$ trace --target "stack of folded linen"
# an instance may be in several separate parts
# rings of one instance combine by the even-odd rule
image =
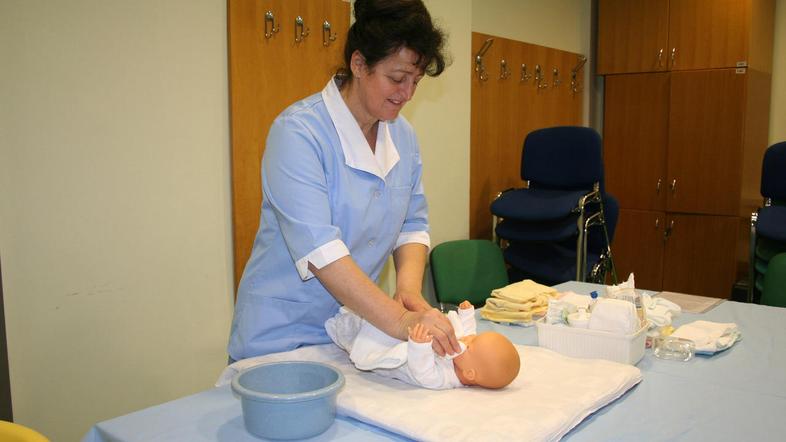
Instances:
[[[530,280],[523,280],[498,289],[493,290],[485,305],[480,311],[481,317],[488,320],[496,322],[521,323],[529,323],[533,321],[533,316],[544,315],[548,307],[548,301],[557,295],[557,291],[553,288],[542,285]]]

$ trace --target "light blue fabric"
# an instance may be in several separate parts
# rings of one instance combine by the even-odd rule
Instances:
[[[372,280],[376,281],[401,232],[428,232],[427,207],[421,183],[421,163],[418,144],[413,129],[402,116],[386,124],[400,159],[384,178],[346,165],[339,137],[322,95],[315,94],[289,107],[275,121],[271,127],[262,164],[263,198],[260,227],[240,284],[228,348],[230,356],[236,360],[269,353],[285,351],[302,346],[331,342],[324,329],[324,322],[337,313],[339,305],[316,278],[302,279],[294,264],[330,241],[342,241],[354,260]]]
[[[786,318],[786,309],[726,301],[704,314],[684,313],[675,319],[675,327],[700,319],[718,322],[736,322],[746,338],[728,350],[711,356],[699,355],[687,362],[656,359],[649,348],[637,366],[643,373],[643,381],[616,401],[592,414],[565,436],[565,441],[722,441],[779,440],[786,432],[786,420],[782,417],[786,404]],[[258,441],[244,429],[240,402],[227,387],[218,387],[96,424],[86,435],[82,442],[136,441]],[[402,437],[345,416],[337,416],[335,424],[314,441],[340,440],[344,441],[403,440]],[[516,344],[538,345],[536,328],[501,325],[480,319],[477,332],[495,331],[505,334]],[[586,294],[604,287],[593,284],[569,282],[556,286],[558,290]],[[511,440],[523,438],[527,429],[511,428]],[[406,405],[390,403],[390,407],[401,407]],[[547,411],[547,398],[542,400]]]

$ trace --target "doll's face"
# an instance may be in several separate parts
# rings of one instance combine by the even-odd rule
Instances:
[[[520,369],[520,357],[514,345],[504,336],[495,332],[485,332],[480,334],[467,336],[460,339],[467,347],[465,352],[453,359],[455,371],[461,382],[466,385],[477,385],[482,387],[495,389],[505,387],[516,378]]]

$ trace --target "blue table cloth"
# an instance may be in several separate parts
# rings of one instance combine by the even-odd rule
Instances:
[[[699,355],[687,362],[661,360],[654,357],[649,349],[637,365],[643,372],[643,381],[616,401],[590,416],[566,435],[564,440],[577,441],[705,440],[724,441],[784,439],[786,429],[786,309],[726,301],[703,314],[683,314],[674,321],[675,327],[699,319],[718,322],[735,322],[742,333],[742,340],[726,351],[710,356]],[[259,441],[244,430],[240,404],[227,385],[95,424],[85,436],[82,442],[130,441]],[[399,436],[356,420],[339,416],[328,431],[311,440],[373,441],[378,440],[407,440]],[[506,334],[517,344],[538,345],[536,328],[503,325],[480,320],[477,331],[493,330]],[[571,290],[584,295],[603,287],[591,284],[571,282],[556,286],[559,291]],[[527,431],[523,429],[512,429],[511,440],[516,440],[515,431]]]

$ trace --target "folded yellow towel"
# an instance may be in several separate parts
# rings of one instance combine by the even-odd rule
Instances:
[[[544,294],[557,294],[556,290],[552,288],[535,282],[531,280],[523,280],[492,291],[491,296],[497,298],[518,303],[522,303],[533,300],[537,295]]]
[[[492,291],[491,297],[487,298],[486,303],[480,311],[481,317],[490,321],[503,322],[531,322],[534,315],[543,315],[547,310],[549,300],[557,295],[557,291],[550,287],[539,284],[531,280],[524,280]]]
[[[517,302],[512,302],[504,299],[492,297],[491,298],[487,298],[485,308],[498,311],[529,311],[537,307],[547,306],[548,304],[549,296],[545,294],[538,294],[528,301],[523,303]]]
[[[545,313],[548,307],[539,307],[527,312],[520,311],[516,312],[508,311],[503,311],[489,310],[486,308],[481,309],[480,312],[481,317],[487,320],[498,322],[529,322],[533,320],[533,315]]]

